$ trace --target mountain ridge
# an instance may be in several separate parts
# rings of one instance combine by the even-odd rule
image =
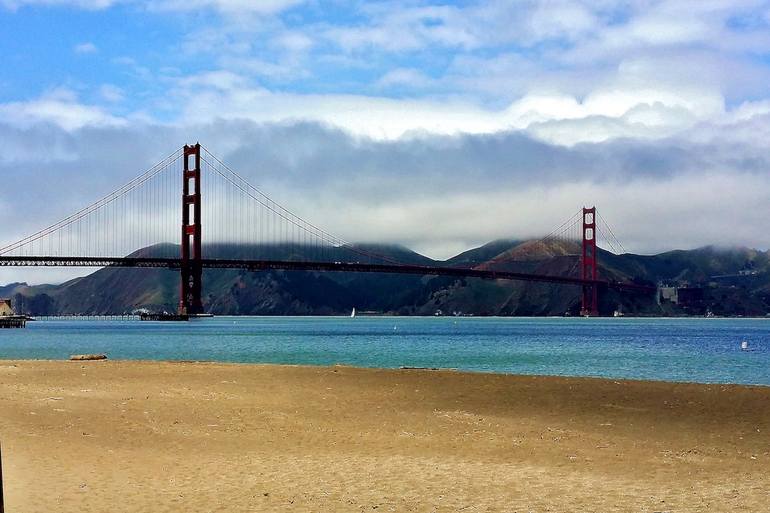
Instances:
[[[204,307],[209,313],[240,315],[336,315],[348,313],[352,308],[394,315],[434,315],[438,313],[465,315],[576,315],[579,310],[580,287],[530,282],[372,273],[293,271],[251,271],[208,269],[204,271]],[[714,245],[688,250],[673,250],[655,255],[615,254],[599,249],[600,276],[604,279],[690,289],[688,301],[660,303],[652,295],[622,294],[609,289],[601,294],[600,312],[610,314],[615,310],[638,315],[701,315],[708,311],[724,315],[764,315],[770,312],[770,257],[767,252],[745,247],[722,248]],[[89,275],[56,285],[33,285],[14,283],[0,287],[0,296],[12,296],[19,309],[32,315],[59,314],[117,314],[143,309],[153,311],[174,311],[178,302],[178,271],[162,269],[102,268]],[[578,276],[580,245],[560,242],[500,239],[466,251],[444,261],[434,260],[400,245],[378,244],[359,244],[351,246],[364,253],[375,253],[407,264],[460,266],[545,274]],[[275,259],[302,260],[304,252],[311,248],[222,244],[203,247],[206,255],[215,258],[242,258],[248,254],[266,254]],[[165,244],[139,249],[133,256],[151,256],[173,254],[179,246]]]

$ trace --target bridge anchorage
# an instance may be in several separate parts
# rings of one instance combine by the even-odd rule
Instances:
[[[599,233],[616,254],[622,247],[595,207],[581,209],[558,228],[540,240],[527,242],[486,262],[455,267],[446,263],[424,264],[400,261],[369,246],[352,244],[327,232],[282,206],[231,169],[198,143],[177,150],[141,175],[83,209],[33,234],[0,248],[0,266],[110,267],[172,269],[180,273],[178,313],[187,317],[204,314],[203,269],[272,270],[334,272],[369,272],[525,281],[580,287],[580,314],[587,316],[599,315],[600,290],[612,289],[622,292],[654,293],[654,287],[600,278],[598,271],[599,249],[597,240]],[[556,268],[532,264],[532,254],[542,254],[559,264]],[[181,225],[179,214],[181,197]]]

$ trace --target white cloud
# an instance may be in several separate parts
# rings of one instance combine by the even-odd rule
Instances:
[[[92,54],[98,51],[97,47],[91,42],[86,42],[75,45],[74,52],[80,54]]]
[[[72,161],[77,160],[77,155],[71,146],[71,141],[69,134],[63,133],[61,129],[56,126],[38,127],[37,137],[30,137],[26,131],[17,127],[13,127],[0,123],[0,138],[3,142],[4,148],[0,155],[0,163],[15,164],[31,162],[38,164],[48,164],[53,162]]]
[[[55,6],[72,7],[91,10],[98,10],[107,8],[123,0],[0,0],[0,5],[11,10],[16,10],[25,6]]]
[[[287,31],[278,35],[272,40],[272,44],[280,48],[293,52],[304,52],[313,47],[314,43],[313,39],[304,33],[294,30],[296,31]]]
[[[203,123],[218,119],[247,119],[259,122],[315,121],[339,127],[354,135],[390,140],[409,134],[430,133],[434,134],[491,133],[514,129],[526,131],[545,141],[568,145],[584,142],[598,142],[619,137],[661,138],[675,134],[704,121],[714,121],[725,118],[724,100],[718,91],[702,88],[672,85],[636,86],[637,81],[622,78],[581,98],[568,94],[527,94],[501,109],[488,109],[466,99],[397,99],[357,95],[280,93],[254,85],[244,76],[225,70],[217,70],[179,79],[167,105],[181,111],[180,123]],[[125,120],[112,115],[102,107],[80,103],[72,92],[59,90],[27,102],[14,102],[0,105],[7,123],[27,126],[40,122],[53,122],[69,130],[89,126],[122,124]],[[395,70],[381,79],[381,87],[398,83],[413,87],[427,83],[427,77],[410,70]],[[106,102],[120,102],[123,98],[123,91],[111,85],[103,85],[98,92]]]
[[[502,127],[494,115],[469,104],[405,100],[347,95],[305,95],[274,93],[258,88],[242,88],[224,92],[215,90],[186,92],[187,104],[183,118],[184,122],[203,122],[219,118],[228,119],[245,119],[261,122],[316,121],[342,128],[353,134],[378,139],[395,139],[411,131],[426,131],[431,133],[448,134],[464,132],[469,133],[489,133]]]
[[[397,68],[387,72],[377,81],[376,85],[381,88],[387,88],[403,86],[411,89],[416,88],[422,88],[427,86],[431,83],[431,79],[419,70],[410,68]]]
[[[99,89],[99,95],[106,101],[112,103],[117,103],[122,102],[125,98],[125,92],[123,89],[112,84],[102,84]]]
[[[218,71],[193,76],[183,80],[176,94],[183,111],[183,122],[204,122],[215,119],[248,119],[258,122],[315,121],[339,127],[355,135],[392,140],[411,133],[455,134],[464,133],[491,133],[514,129],[528,131],[542,140],[568,145],[584,142],[597,142],[619,137],[662,138],[687,129],[703,121],[719,119],[724,116],[724,101],[719,92],[706,88],[678,86],[634,86],[635,81],[618,80],[612,85],[597,89],[581,99],[569,94],[527,94],[502,109],[487,109],[465,99],[400,99],[355,95],[277,93],[251,84],[247,78],[227,71]],[[397,83],[413,86],[426,83],[427,78],[410,70],[395,70],[378,81],[383,87]]]
[[[244,86],[248,83],[245,78],[235,73],[224,70],[206,72],[182,79],[182,85],[188,88],[196,89],[206,87],[224,91],[228,91]]]
[[[149,9],[164,10],[187,11],[211,8],[228,13],[237,13],[242,12],[264,14],[272,14],[299,5],[307,0],[143,0]],[[104,9],[120,3],[137,3],[136,0],[0,0],[0,5],[12,11],[24,6],[60,6],[94,10]]]
[[[237,70],[241,73],[247,73],[251,75],[267,78],[274,81],[293,80],[310,76],[310,72],[305,69],[302,63],[290,60],[286,60],[277,62],[273,62],[257,58],[231,57],[227,56],[222,58],[218,61],[226,69],[232,69]]]
[[[770,99],[754,101],[746,101],[740,104],[730,115],[725,121],[728,122],[747,121],[757,116],[761,116],[770,113]]]
[[[583,205],[596,204],[628,250],[644,253],[716,243],[770,247],[770,237],[764,227],[769,211],[770,181],[765,143],[770,127],[770,116],[756,115],[728,125],[705,123],[672,137],[650,142],[636,138],[565,147],[532,139],[524,132],[513,131],[474,135],[422,135],[416,138],[375,141],[314,124],[266,123],[239,120],[188,122],[173,126],[139,123],[67,131],[55,125],[35,125],[21,128],[0,124],[0,136],[7,146],[3,156],[16,155],[12,160],[0,159],[0,175],[7,177],[0,193],[0,203],[12,212],[25,211],[5,237],[20,236],[64,216],[125,182],[184,142],[198,140],[267,194],[317,225],[345,239],[403,243],[440,259],[491,239],[537,237],[550,231]],[[51,186],[37,187],[34,195],[22,193],[31,179]],[[575,122],[609,122],[596,116]],[[756,138],[733,136],[743,132],[758,134]],[[693,141],[707,133],[712,134],[705,142]]]
[[[283,11],[301,4],[307,0],[158,0],[153,2],[149,2],[149,6],[153,9],[163,10],[188,11],[211,8],[227,14],[251,13],[256,14],[272,14]]]
[[[584,142],[599,142],[619,137],[658,138],[667,137],[692,127],[700,122],[720,120],[724,115],[724,101],[720,94],[713,91],[693,89],[661,89],[614,89],[598,90],[590,94],[581,103],[571,96],[542,97],[528,96],[514,103],[508,110],[512,126],[528,130],[539,138],[553,143],[569,145]]]
[[[14,126],[27,127],[42,123],[54,124],[68,131],[76,130],[88,126],[118,126],[126,123],[121,119],[113,116],[100,107],[79,103],[75,94],[71,91],[64,89],[58,89],[45,94],[36,100],[0,104],[0,122]]]
[[[322,32],[323,37],[347,51],[356,51],[371,48],[395,52],[410,51],[420,49],[430,44],[437,44],[443,46],[465,48],[475,48],[480,46],[479,35],[475,32],[479,27],[472,24],[466,14],[455,6],[411,6],[403,5],[396,9],[386,4],[372,4],[363,6],[361,11],[371,19],[370,23],[352,26],[332,26]]]
[[[575,2],[563,1],[541,3],[535,7],[530,16],[527,24],[533,40],[541,40],[551,38],[565,38],[569,40],[574,40],[596,30],[600,24],[596,14],[586,6]]]
[[[710,244],[770,247],[770,239],[756,229],[761,216],[769,213],[765,196],[770,190],[768,180],[762,176],[692,173],[670,179],[632,180],[625,182],[592,183],[590,174],[568,182],[547,187],[509,187],[499,184],[501,190],[478,193],[455,192],[418,198],[411,196],[385,204],[371,204],[348,198],[343,212],[336,205],[311,203],[306,209],[324,220],[328,229],[354,240],[388,241],[402,243],[433,258],[448,258],[469,248],[500,238],[536,238],[544,236],[582,207],[596,205],[602,216],[610,222],[627,252],[652,253],[682,248],[687,249]],[[722,205],[726,195],[742,207],[740,212]]]

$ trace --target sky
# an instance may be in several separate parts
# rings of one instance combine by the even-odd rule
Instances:
[[[596,205],[628,252],[649,253],[714,244],[770,248],[770,151],[770,2],[749,0],[507,1],[199,0],[0,0],[0,47],[4,65],[0,74],[0,241],[11,242],[64,217],[119,186],[187,142],[199,142],[286,207],[343,239],[401,243],[434,258],[444,258],[497,238],[525,238],[546,234],[583,206]],[[0,280],[52,281],[65,274],[0,271]]]

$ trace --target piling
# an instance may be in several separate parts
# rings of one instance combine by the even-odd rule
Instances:
[[[6,316],[4,317],[0,317],[0,329],[5,328],[25,328],[27,319],[25,316]]]

